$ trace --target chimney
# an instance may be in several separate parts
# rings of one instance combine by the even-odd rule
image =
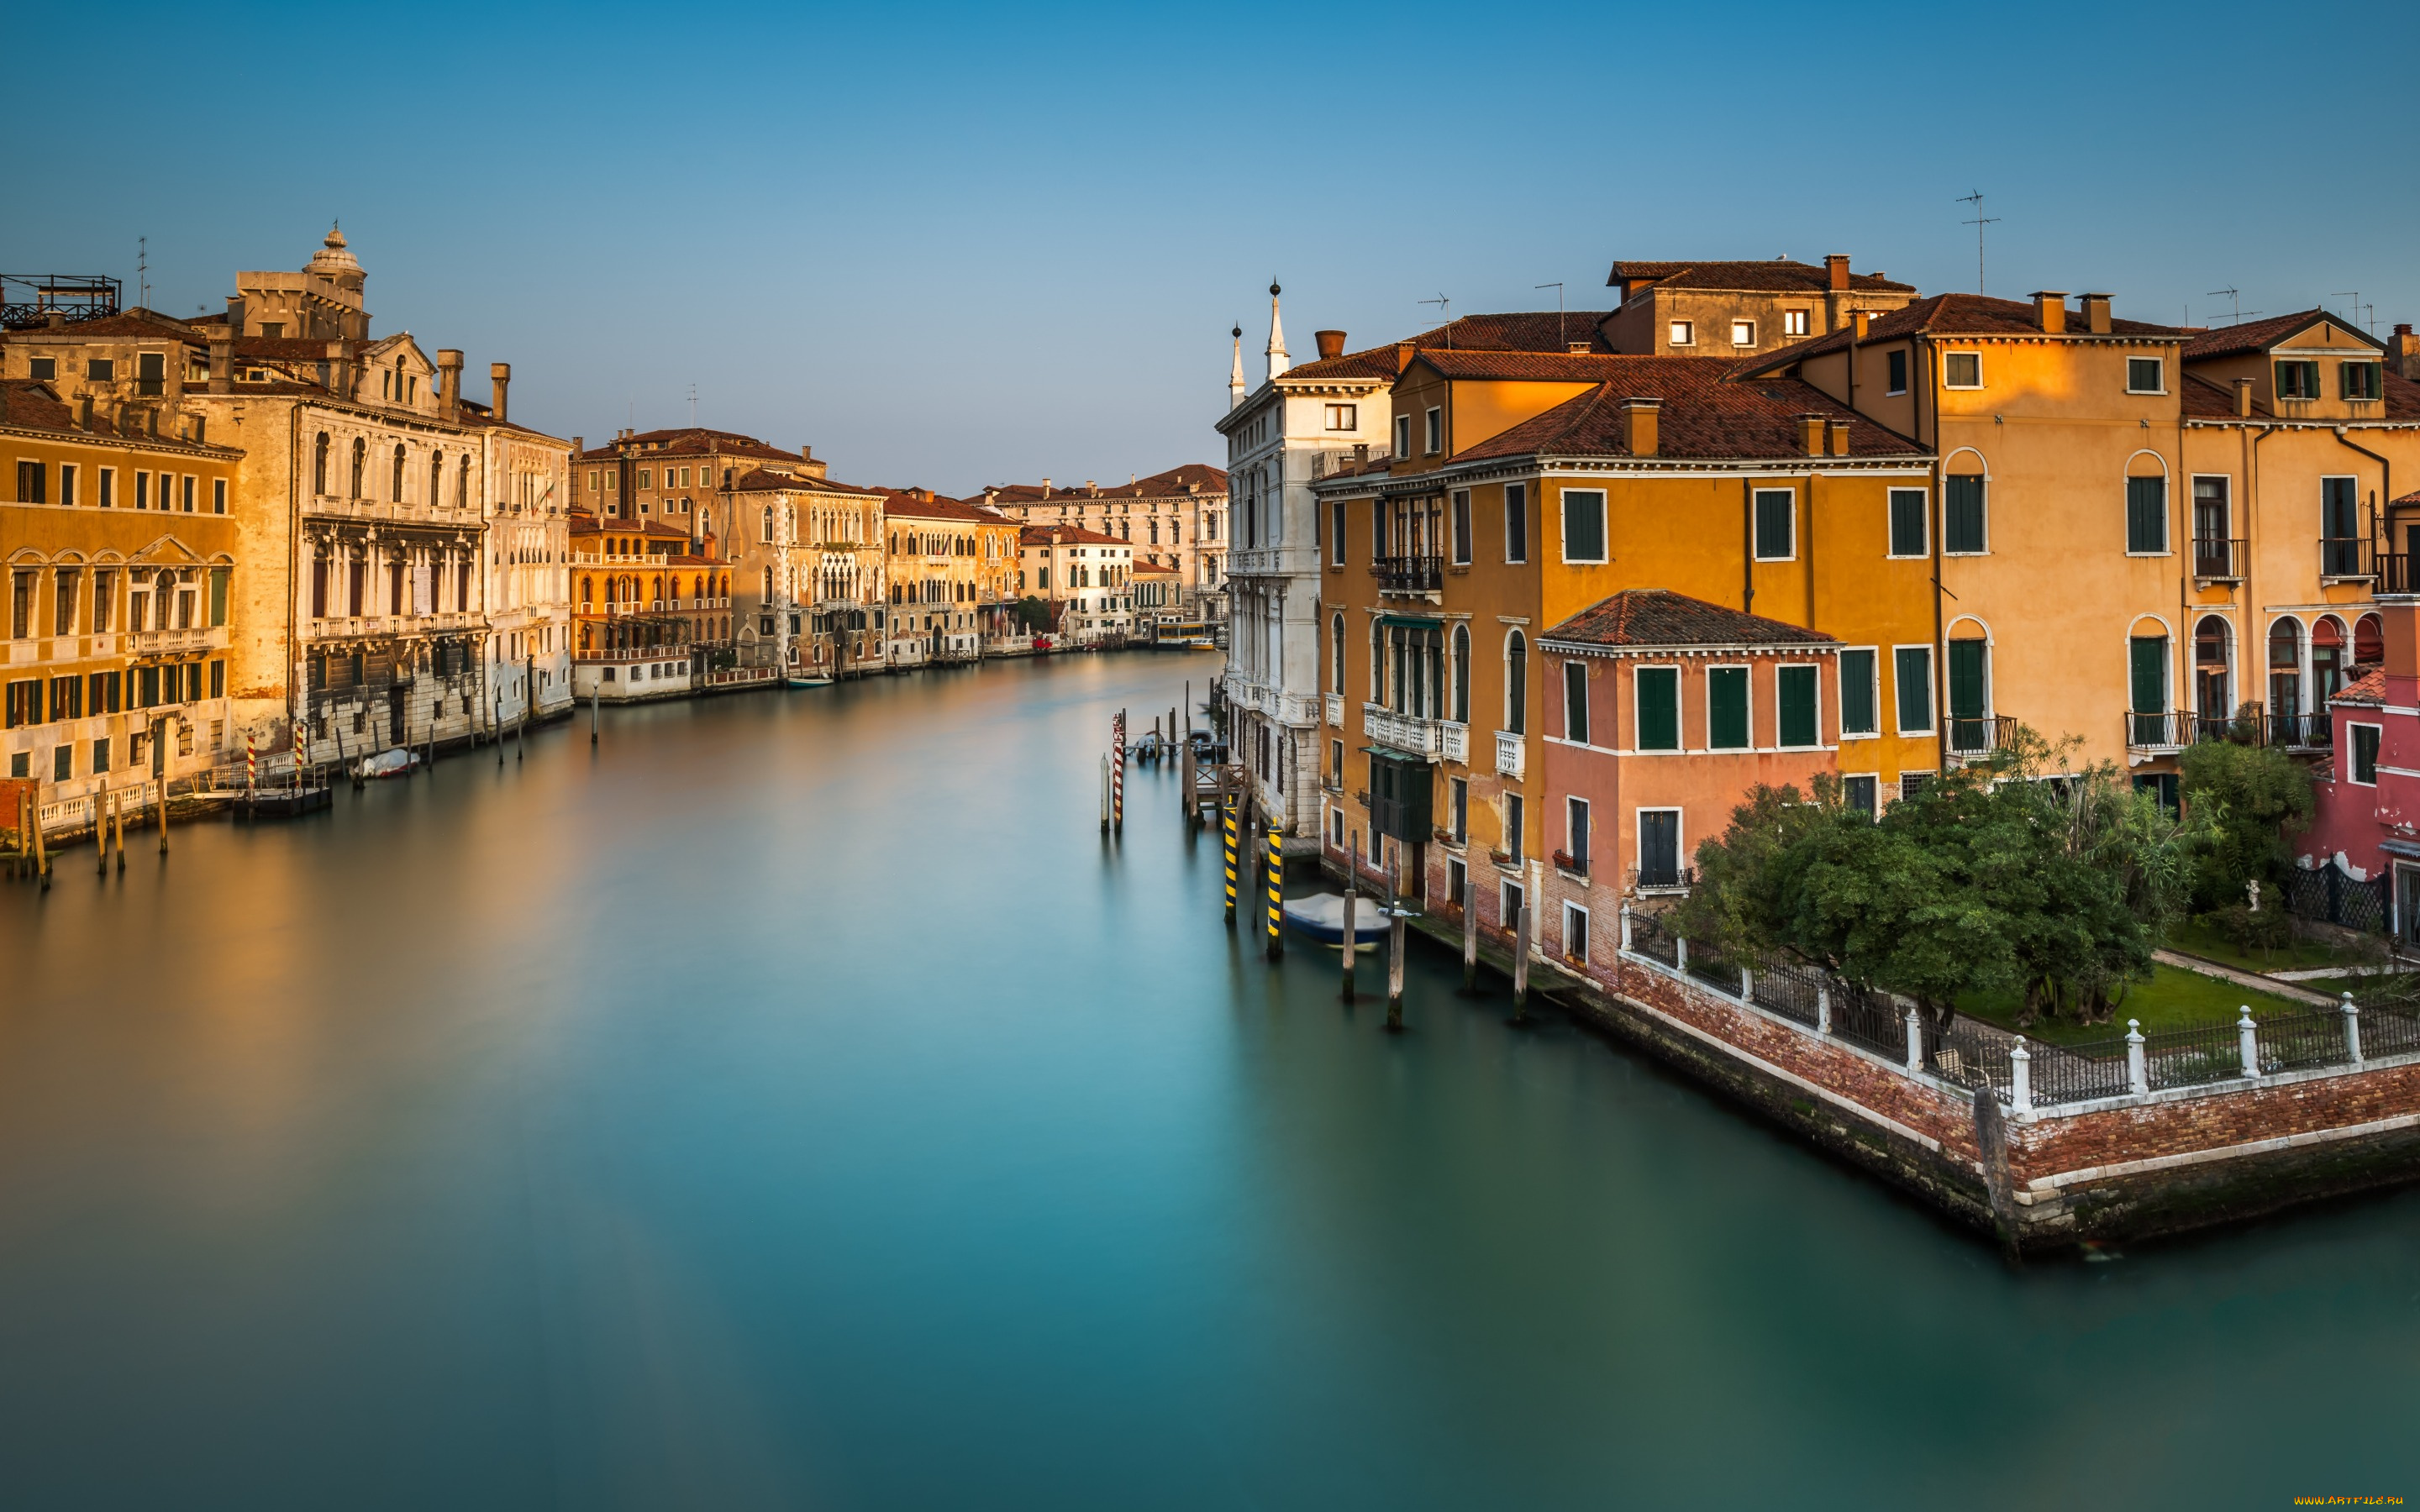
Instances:
[[[1851,422],[1844,418],[1834,418],[1827,421],[1828,454],[1834,456],[1846,456],[1850,455]]]
[[[1052,496],[1052,479],[1046,475],[1042,480],[1042,493],[1045,500]]]
[[[492,419],[499,423],[507,422],[507,393],[510,377],[509,363],[498,362],[490,364],[492,390]]]
[[[1797,417],[1802,449],[1805,455],[1810,456],[1823,455],[1825,417],[1819,413],[1802,413]]]
[[[209,393],[224,395],[232,392],[232,333],[214,333],[209,342]]]
[[[79,428],[86,432],[93,431],[93,401],[90,393],[80,395],[78,410],[79,416],[78,421]]]
[[[1366,465],[1369,458],[1370,445],[1366,442],[1356,442],[1354,446],[1354,458],[1357,465]]]
[[[2388,347],[2389,361],[2398,373],[2407,379],[2420,380],[2420,337],[2415,337],[2412,323],[2396,324]]]
[[[226,301],[227,330],[231,335],[245,335],[244,328],[246,314],[245,302],[241,296],[227,296]]]
[[[1625,424],[1624,433],[1626,450],[1634,456],[1653,456],[1658,455],[1660,397],[1626,397],[1621,403]]]
[[[2065,291],[2037,290],[2030,297],[2034,303],[2038,327],[2046,333],[2060,334],[2065,332],[2068,311]]]
[[[439,373],[439,404],[441,416],[450,423],[459,419],[460,381],[464,360],[463,353],[458,349],[440,349],[437,355]]]
[[[1850,325],[1853,343],[1860,343],[1867,339],[1870,319],[1870,313],[1864,310],[1857,310],[1851,313]]]
[[[1417,351],[1417,344],[1405,342],[1397,344],[1395,348],[1398,375],[1407,369]]]
[[[1343,355],[1347,332],[1338,330],[1320,330],[1313,333],[1319,359],[1323,361],[1332,360]]]
[[[814,461],[811,446],[802,444],[799,448],[799,456],[802,461]]]
[[[2252,413],[2254,380],[2249,378],[2238,378],[2233,380],[2234,397],[2234,414],[2240,418],[2249,418]]]
[[[1850,287],[1850,257],[1846,255],[1829,255],[1824,258],[1828,290],[1835,292],[1846,292]]]
[[[2097,334],[2107,334],[2111,329],[2111,295],[2104,293],[2087,293],[2082,296],[2085,318],[2088,332]]]
[[[585,451],[584,437],[576,435],[573,440],[572,457],[575,462],[579,461],[584,455]]]

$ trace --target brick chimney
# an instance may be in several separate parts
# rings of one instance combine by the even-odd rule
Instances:
[[[1819,413],[1803,413],[1798,416],[1798,424],[1802,452],[1808,456],[1822,456],[1824,450],[1825,417]]]
[[[490,364],[492,390],[492,418],[499,423],[507,421],[507,393],[510,378],[509,363],[498,362]]]
[[[441,416],[448,422],[458,421],[460,409],[460,382],[464,361],[463,353],[458,349],[441,349],[437,354],[437,365],[439,369],[439,405]]]
[[[1846,292],[1850,287],[1850,269],[1851,259],[1848,255],[1827,255],[1824,259],[1827,277],[1827,288],[1833,292]]]
[[[1826,424],[1828,455],[1835,456],[1846,456],[1850,455],[1850,440],[1852,422],[1844,418],[1832,418]]]
[[[2067,328],[2068,310],[2065,291],[2037,290],[2030,297],[2035,306],[2037,325],[2044,333],[2056,334],[2064,333]]]
[[[1395,350],[1398,375],[1407,369],[1418,349],[1416,344],[1404,342],[1396,344]]]
[[[233,390],[233,333],[225,330],[211,335],[209,342],[209,392],[214,394],[227,394]]]
[[[1346,341],[1346,332],[1339,330],[1321,330],[1315,332],[1314,335],[1319,360],[1326,361],[1340,357],[1343,354]]]
[[[2253,411],[2253,402],[2254,380],[2250,378],[2238,378],[2233,380],[2234,401],[2234,414],[2240,418],[2249,418]]]
[[[1851,313],[1850,323],[1853,342],[1861,343],[1867,339],[1870,321],[1870,311],[1857,310]]]
[[[1631,455],[1643,457],[1659,455],[1659,435],[1660,397],[1626,397],[1621,403],[1625,424],[1625,448]]]
[[[2420,336],[2414,336],[2412,323],[2397,323],[2388,346],[2388,363],[2405,378],[2420,381]]]
[[[2113,298],[2110,294],[2086,292],[2082,298],[2086,324],[2089,332],[2096,334],[2108,334],[2111,329],[2111,302]]]

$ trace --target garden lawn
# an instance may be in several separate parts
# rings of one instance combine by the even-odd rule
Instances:
[[[2374,951],[2365,952],[2314,939],[2297,938],[2273,951],[2244,950],[2215,929],[2196,921],[2186,921],[2169,928],[2165,943],[2169,949],[2256,973],[2313,968],[2331,965],[2363,965],[2376,964],[2384,958],[2384,942]]]
[[[2144,1032],[2217,1023],[2235,1024],[2243,1006],[2249,1006],[2257,1022],[2273,1013],[2302,1011],[2305,1005],[2254,991],[2232,982],[2164,964],[2155,964],[2150,981],[2134,983],[2117,1006],[2109,1023],[2080,1027],[2069,1020],[2040,1019],[2032,1027],[2019,1031],[2047,1043],[2065,1045],[2125,1036],[2129,1019],[2138,1020]],[[1959,1000],[1958,1009],[1970,1016],[2015,1031],[2022,998],[2015,993],[1968,994]]]

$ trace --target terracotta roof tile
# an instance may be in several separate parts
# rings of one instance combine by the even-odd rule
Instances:
[[[1593,388],[1455,455],[1454,461],[1523,455],[1629,456],[1624,398],[1659,398],[1657,457],[1684,461],[1732,459],[1776,460],[1807,456],[1798,420],[1808,413],[1850,422],[1850,458],[1930,456],[1925,447],[1840,405],[1798,378],[1733,378],[1729,362],[1720,359],[1631,356],[1583,360],[1612,369]]]
[[[1542,649],[1629,648],[1756,645],[1814,647],[1838,644],[1837,637],[1660,589],[1625,590],[1597,603],[1544,632],[1539,639]]]
[[[2332,697],[2331,703],[2382,705],[2386,701],[2385,672],[2381,667],[2374,667],[2351,681]]]
[[[2291,314],[2240,323],[2198,333],[2184,347],[2183,359],[2188,362],[2266,350],[2305,328],[2325,320],[2373,347],[2382,348],[2382,343],[2322,308],[2315,308]]]
[[[50,383],[34,379],[0,379],[0,425],[63,433],[66,439],[96,442],[138,441],[146,446],[171,449],[197,455],[239,455],[240,449],[194,443],[168,434],[154,436],[139,429],[120,434],[114,426],[105,409],[96,405],[90,431],[77,425],[77,409],[61,400]]]
[[[1194,497],[1226,493],[1229,475],[1222,470],[1203,464],[1187,464],[1123,485],[1096,487],[1053,486],[1047,493],[1041,485],[988,485],[983,492],[996,504],[1027,505],[1038,503],[1059,504],[1093,500],[1127,500],[1160,497]]]
[[[2084,329],[2081,316],[2071,311],[2064,337],[2044,337],[2031,302],[1994,299],[1978,295],[1943,294],[1917,301],[1870,320],[1866,340],[1870,343],[1923,334],[1936,336],[2031,336],[2051,339],[2115,340],[2178,339],[2188,334],[2180,328],[2113,317],[2109,333],[2098,334]],[[1742,365],[1743,372],[1771,372],[1813,356],[1846,347],[1853,332],[1845,328],[1751,359]]]
[[[1607,285],[1646,282],[1657,286],[1730,291],[1765,291],[1822,293],[1830,290],[1828,268],[1783,258],[1768,260],[1623,260],[1613,263]],[[1916,292],[1914,285],[1892,281],[1878,273],[1851,273],[1850,289],[1858,292]]]
[[[1595,354],[1612,352],[1598,330],[1608,312],[1574,311],[1570,312],[1517,312],[1466,316],[1403,340],[1419,350],[1495,351],[1565,353],[1573,343],[1583,343]],[[1330,359],[1299,363],[1280,378],[1283,380],[1357,378],[1392,378],[1399,371],[1395,342]]]

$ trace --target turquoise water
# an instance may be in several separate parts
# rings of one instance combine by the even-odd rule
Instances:
[[[2420,1194],[2392,1195],[2097,1263],[2007,1270],[1989,1247],[1628,1053],[1569,1026],[1508,1029],[1505,1002],[1456,999],[1454,960],[1415,952],[1405,1037],[1382,1034],[1383,1004],[1339,1005],[1331,955],[1299,946],[1273,971],[1220,927],[1216,847],[1179,829],[1170,772],[1134,769],[1123,842],[1097,834],[1096,759],[1120,704],[1146,730],[1214,660],[1136,654],[611,712],[593,754],[582,723],[536,735],[524,762],[464,756],[294,826],[194,825],[104,883],[70,850],[50,895],[0,889],[0,1505],[37,1507],[1512,1507],[2285,1506],[2295,1494],[2420,1494]]]

